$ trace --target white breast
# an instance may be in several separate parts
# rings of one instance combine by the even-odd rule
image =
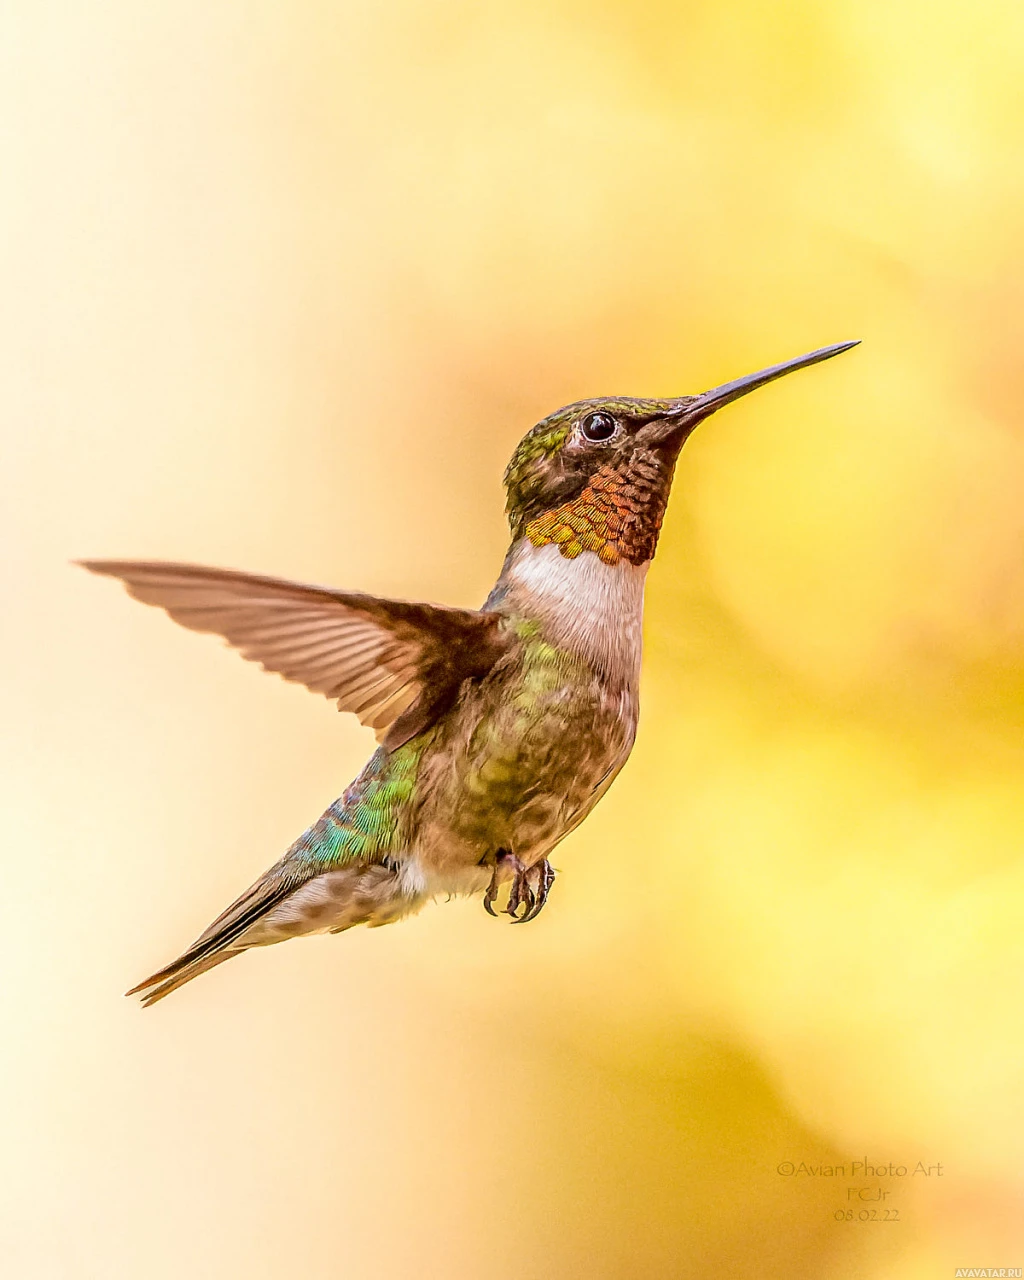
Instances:
[[[514,547],[504,573],[510,597],[526,616],[539,620],[554,643],[573,650],[612,681],[633,690],[638,682],[642,645],[642,613],[647,564],[635,565],[623,559],[614,565],[605,564],[594,551],[584,551],[572,560],[563,555],[556,543],[537,547],[524,538]]]

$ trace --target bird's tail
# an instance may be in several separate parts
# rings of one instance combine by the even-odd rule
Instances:
[[[386,851],[385,841],[392,838],[395,821],[393,810],[407,792],[400,757],[377,752],[353,785],[320,816],[293,844],[283,857],[219,916],[181,956],[134,987],[127,994],[143,993],[143,1003],[150,1006],[193,978],[253,946],[267,945],[305,934],[342,931],[359,924],[383,925],[417,910],[425,899],[424,886],[404,875],[400,866]]]
[[[245,892],[220,915],[181,956],[129,990],[126,996],[144,992],[143,1003],[147,1007],[161,999],[189,981],[226,960],[247,950],[252,943],[241,938],[246,933],[295,890],[302,879],[284,874],[279,863]]]

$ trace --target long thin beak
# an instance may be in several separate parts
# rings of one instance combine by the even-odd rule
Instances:
[[[695,397],[683,397],[669,419],[672,424],[669,435],[682,427],[691,429],[704,419],[724,406],[773,381],[790,373],[829,359],[858,345],[860,340],[854,340],[828,346],[723,384]]]

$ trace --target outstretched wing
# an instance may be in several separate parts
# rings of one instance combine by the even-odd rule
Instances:
[[[498,614],[386,599],[241,572],[174,563],[118,561],[79,561],[87,570],[120,579],[135,599],[163,608],[175,621],[193,630],[220,634],[247,659],[337,701],[339,709],[353,712],[391,750],[419,733],[450,706],[463,679],[483,677],[509,646]]]

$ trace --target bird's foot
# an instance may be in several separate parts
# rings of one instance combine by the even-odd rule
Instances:
[[[520,859],[513,854],[503,851],[499,851],[494,860],[492,877],[484,896],[483,903],[485,910],[494,917],[498,917],[493,905],[497,898],[501,885],[509,878],[517,880],[525,873],[526,869]]]
[[[484,908],[493,916],[497,915],[493,906],[502,883],[511,876],[512,881],[508,901],[503,911],[511,916],[514,923],[524,923],[535,918],[544,906],[555,878],[555,872],[546,859],[527,867],[513,854],[502,852],[496,858],[492,878],[484,897]],[[522,915],[518,914],[520,907],[524,908]]]
[[[544,907],[556,874],[547,859],[543,859],[516,876],[512,884],[508,903],[505,910],[512,918],[513,923],[524,923],[534,919]],[[520,905],[525,907],[522,915],[517,915]]]

